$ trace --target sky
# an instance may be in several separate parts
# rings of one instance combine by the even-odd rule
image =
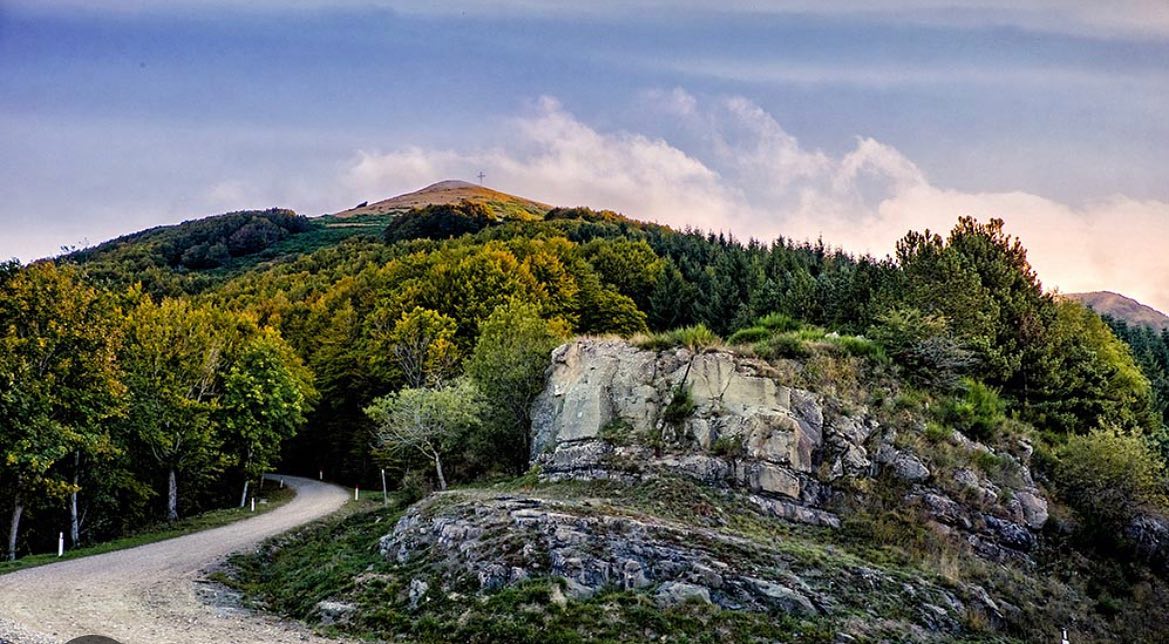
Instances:
[[[862,3],[839,0],[601,0],[561,2],[523,0],[0,0],[0,256],[31,260],[145,228],[235,210],[281,206],[314,216],[454,178],[473,181],[482,170],[490,187],[550,203],[615,209],[632,217],[759,238],[820,239],[847,250],[883,256],[910,229],[947,232],[961,215],[1004,218],[1008,231],[1022,239],[1045,286],[1063,291],[1114,290],[1169,312],[1169,45],[1169,3],[1159,0],[872,0]]]

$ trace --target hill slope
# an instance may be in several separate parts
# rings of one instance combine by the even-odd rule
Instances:
[[[430,205],[451,205],[465,201],[485,204],[504,215],[512,215],[520,219],[531,219],[540,218],[553,207],[549,205],[459,180],[443,180],[414,192],[404,194],[370,204],[366,204],[344,211],[336,213],[336,217],[345,218],[363,215],[380,215],[401,212]]]
[[[1128,297],[1109,291],[1092,292],[1067,294],[1067,297],[1082,303],[1102,315],[1106,315],[1134,326],[1144,326],[1159,330],[1169,329],[1169,316],[1159,311]]]

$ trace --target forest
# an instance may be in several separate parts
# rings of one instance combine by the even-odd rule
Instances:
[[[937,399],[947,421],[988,441],[1013,423],[1032,427],[1045,438],[1052,481],[1085,516],[1094,511],[1086,491],[1108,480],[1108,468],[1140,465],[1150,481],[1122,498],[1135,504],[1159,505],[1163,498],[1169,400],[1169,335],[1126,327],[1046,290],[1003,221],[961,218],[948,234],[908,231],[891,258],[859,257],[818,242],[737,240],[725,235],[645,224],[608,211],[558,207],[538,221],[510,221],[469,205],[422,208],[396,217],[384,229],[230,269],[232,260],[317,229],[287,211],[226,215],[134,236],[32,265],[5,264],[0,277],[0,502],[11,513],[8,556],[45,551],[65,525],[74,544],[106,540],[148,520],[165,520],[238,501],[244,484],[274,467],[365,487],[377,484],[383,467],[394,485],[418,493],[484,477],[521,475],[528,466],[528,411],[554,347],[573,335],[618,335],[645,342],[675,334],[706,334],[716,342],[749,346],[767,336],[771,353],[795,358],[801,331],[863,337],[867,357],[893,372],[906,389]],[[1121,441],[1126,460],[1102,459]]]

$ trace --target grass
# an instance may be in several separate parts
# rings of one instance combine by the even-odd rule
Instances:
[[[229,508],[211,511],[182,519],[172,523],[161,523],[148,526],[135,534],[73,550],[67,550],[61,558],[54,554],[31,555],[12,561],[0,562],[0,575],[34,567],[136,547],[219,527],[268,512],[289,502],[295,495],[291,488],[276,488],[274,483],[268,482],[269,489],[261,492],[268,503],[258,503],[254,513],[247,508]]]

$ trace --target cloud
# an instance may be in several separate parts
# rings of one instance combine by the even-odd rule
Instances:
[[[1069,204],[1025,192],[962,192],[933,184],[922,169],[895,148],[871,138],[858,137],[850,151],[835,156],[803,146],[766,111],[743,97],[702,98],[679,89],[648,93],[641,105],[686,135],[687,145],[639,133],[599,130],[580,121],[553,98],[541,99],[532,114],[510,121],[508,144],[480,151],[408,147],[387,152],[362,151],[350,162],[339,183],[370,198],[399,193],[448,177],[471,177],[483,169],[491,186],[554,204],[616,209],[634,217],[673,225],[730,231],[741,237],[816,239],[854,251],[883,255],[891,253],[897,240],[909,229],[947,232],[961,215],[1006,219],[1008,231],[1022,239],[1045,285],[1068,292],[1106,289],[1120,291],[1164,310],[1169,310],[1169,259],[1160,248],[1169,236],[1169,203],[1115,196],[1083,204]]]

